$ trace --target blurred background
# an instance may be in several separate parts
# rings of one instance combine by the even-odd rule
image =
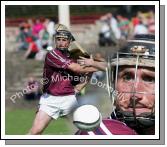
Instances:
[[[69,28],[79,44],[95,57],[100,58],[106,58],[106,55],[111,54],[117,50],[122,41],[130,38],[137,34],[147,34],[149,33],[154,34],[155,30],[155,19],[154,17],[155,7],[150,5],[124,5],[120,6],[114,5],[115,6],[105,5],[72,5],[68,6],[46,5],[5,5],[5,66],[6,64],[5,73],[5,106],[6,104],[5,127],[6,135],[25,135],[31,127],[38,105],[39,98],[42,93],[42,79],[44,58],[50,47],[54,47],[53,35],[55,32],[55,26],[59,23],[65,23]],[[111,103],[105,88],[106,81],[105,72],[97,72],[93,74],[91,81],[83,91],[78,96],[79,105],[86,104],[92,104],[98,107],[104,118],[110,115],[111,111]],[[52,122],[44,132],[44,134],[67,135],[74,134],[77,129],[72,125],[72,115],[71,115]],[[31,86],[35,84],[35,88]]]

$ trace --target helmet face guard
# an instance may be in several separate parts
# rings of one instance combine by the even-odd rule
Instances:
[[[109,81],[108,82],[109,87],[113,86],[114,90],[110,92],[110,97],[112,101],[112,102],[115,106],[113,107],[117,118],[126,123],[129,124],[130,127],[139,128],[145,127],[149,127],[154,125],[155,119],[154,104],[153,104],[151,112],[142,113],[140,114],[136,114],[136,101],[135,94],[141,95],[154,96],[155,96],[155,92],[154,91],[150,92],[144,91],[136,91],[135,86],[137,85],[135,85],[137,81],[137,73],[140,67],[141,68],[148,68],[155,69],[155,47],[154,40],[149,38],[151,36],[149,35],[144,35],[145,37],[139,35],[133,40],[129,40],[126,47],[122,49],[114,55],[112,59],[109,59],[107,76]],[[127,67],[132,67],[136,70],[135,71],[133,82],[129,86],[131,87],[129,91],[118,92],[116,88],[118,83],[118,75],[122,67],[126,68]],[[127,97],[125,96],[129,94],[131,94],[131,106],[132,104],[133,111],[123,111],[116,102],[123,97]]]
[[[65,25],[61,24],[60,24],[56,27],[56,31],[55,32],[57,33],[54,34],[54,38],[65,38],[71,41],[75,41],[75,39],[71,33]]]
[[[61,30],[59,31],[57,31],[55,35],[55,38],[65,38],[71,41],[74,41],[74,39],[72,35],[69,31]]]
[[[59,24],[56,29],[55,33],[53,37],[56,41],[57,38],[64,38],[70,41],[70,42],[75,41],[75,39],[71,33],[65,25]],[[65,52],[69,49],[67,48],[57,48],[60,50],[64,52]]]

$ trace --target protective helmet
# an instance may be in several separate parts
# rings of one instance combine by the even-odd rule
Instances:
[[[135,101],[133,107],[133,112],[126,112],[116,107],[115,104],[116,99],[120,96],[116,90],[117,81],[118,77],[119,68],[122,66],[134,66],[135,70],[134,83],[136,80],[136,76],[138,68],[138,67],[142,67],[155,68],[155,36],[150,34],[142,34],[140,35],[136,35],[132,40],[128,40],[126,46],[119,50],[113,57],[109,59],[108,66],[108,73],[107,71],[108,83],[109,87],[114,87],[114,88],[108,90],[110,90],[109,94],[112,101],[113,112],[115,112],[111,114],[116,116],[112,116],[124,122],[131,127],[135,129],[146,128],[153,126],[154,126],[155,121],[155,117],[154,106],[152,108],[152,112],[148,113],[143,113],[139,115],[136,115],[135,108]],[[146,93],[148,94],[155,95],[155,94],[154,90],[152,93]],[[132,91],[133,95],[136,91]]]
[[[69,39],[71,41],[75,41],[74,37],[73,36],[66,26],[62,24],[59,24],[56,28],[55,34],[54,37],[57,38],[61,38],[59,37]]]

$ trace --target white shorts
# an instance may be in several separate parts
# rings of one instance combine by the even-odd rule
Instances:
[[[41,110],[45,112],[50,116],[55,119],[56,119],[61,116],[67,115],[68,114],[78,105],[77,100],[75,96],[76,95],[60,96],[54,96],[46,93],[42,95],[39,102],[39,110]]]

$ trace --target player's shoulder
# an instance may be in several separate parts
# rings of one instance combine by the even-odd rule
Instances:
[[[105,126],[112,134],[117,135],[135,135],[137,134],[134,130],[130,128],[124,123],[120,121],[112,119],[103,119],[101,124],[104,124],[100,126]]]
[[[56,59],[63,61],[64,61],[65,57],[58,49],[54,49],[50,51],[49,51],[46,55],[47,58],[51,58]]]
[[[60,55],[61,54],[59,50],[55,49],[49,51],[48,50],[47,55],[53,54],[57,54]]]

